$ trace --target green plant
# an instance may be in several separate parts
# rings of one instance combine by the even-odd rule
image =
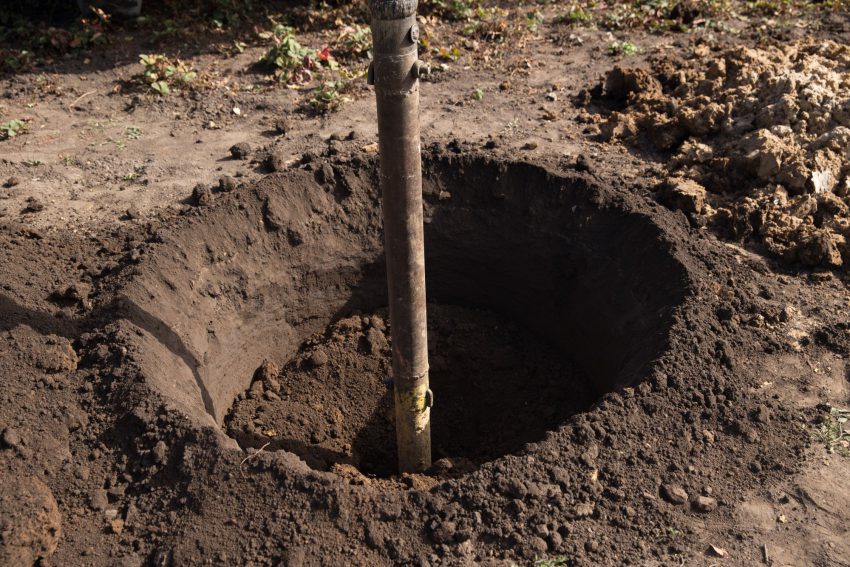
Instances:
[[[478,88],[476,88],[472,93],[472,98],[477,101],[483,100],[484,96],[484,93],[482,89]]]
[[[144,81],[155,91],[161,95],[165,95],[169,93],[172,87],[184,87],[196,79],[197,73],[181,60],[177,59],[172,60],[163,55],[157,54],[141,54],[139,63],[144,67],[143,74]]]
[[[526,28],[530,31],[534,31],[543,23],[545,19],[543,15],[539,10],[535,10],[526,14],[525,18],[525,22]]]
[[[558,23],[564,23],[575,26],[588,23],[592,21],[592,14],[581,7],[574,5],[569,12],[557,17],[555,21]]]
[[[347,84],[341,80],[335,80],[331,81],[325,81],[316,89],[312,93],[309,103],[316,111],[324,114],[338,110],[349,99],[342,92]]]
[[[471,17],[474,9],[474,4],[472,0],[424,0],[421,4],[421,9],[423,13],[432,13],[444,19],[455,21],[465,21]]]
[[[22,120],[14,119],[0,125],[0,140],[6,140],[14,137],[27,131],[27,124]]]
[[[343,27],[339,35],[335,41],[335,47],[342,52],[357,57],[371,57],[372,41],[371,28],[355,25]]]
[[[629,56],[634,55],[640,52],[640,48],[627,39],[626,41],[616,41],[610,44],[608,48],[608,54],[613,56],[620,55]]]
[[[315,50],[301,45],[296,38],[294,29],[281,24],[275,24],[271,32],[260,32],[259,37],[264,40],[271,42],[271,46],[261,60],[274,68],[274,74],[276,79],[282,82],[289,82],[299,71],[308,70],[314,66]]]
[[[815,430],[816,437],[825,445],[828,452],[833,453],[837,453],[843,456],[850,456],[850,432],[844,430],[844,425],[850,418],[850,410],[829,407],[828,412],[821,416],[821,421]]]
[[[568,565],[568,558],[562,555],[550,558],[542,559],[538,559],[533,563],[532,567],[564,567]]]
[[[140,128],[133,126],[127,126],[125,130],[125,134],[128,139],[132,140],[136,140],[141,137],[142,131]]]

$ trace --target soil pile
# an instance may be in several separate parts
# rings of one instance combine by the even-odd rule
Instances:
[[[695,47],[688,58],[667,55],[652,60],[650,70],[615,67],[596,90],[597,98],[614,102],[615,108],[600,125],[602,138],[638,145],[648,144],[670,156],[667,165],[670,178],[660,189],[660,199],[690,215],[698,225],[709,221],[733,239],[759,242],[783,259],[813,267],[839,267],[850,261],[850,207],[850,47],[828,42],[802,43],[764,49],[741,48],[713,49],[703,44]]]
[[[489,460],[520,449],[526,442],[539,441],[546,432],[574,413],[586,408],[595,398],[583,374],[555,350],[522,329],[490,312],[454,306],[429,305],[430,380],[437,401],[432,411],[434,460],[432,476],[458,476]],[[346,317],[306,340],[297,356],[281,370],[268,361],[259,368],[250,389],[238,398],[226,422],[227,431],[243,446],[292,451],[315,469],[351,473],[353,469],[382,476],[393,474],[397,468],[392,397],[390,336],[387,312]]]

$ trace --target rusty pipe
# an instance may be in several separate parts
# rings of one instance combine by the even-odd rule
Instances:
[[[417,50],[419,34],[416,18],[417,0],[369,0],[372,17],[373,60],[370,66],[369,81],[375,88],[377,107],[381,184],[391,332],[396,434],[399,472],[421,472],[431,466],[430,410],[432,397],[429,389],[427,343],[424,245],[419,114],[419,77],[423,75],[423,67],[419,64]]]

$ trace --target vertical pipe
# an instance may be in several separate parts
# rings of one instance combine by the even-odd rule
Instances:
[[[368,81],[375,86],[377,106],[381,180],[392,346],[392,360],[399,472],[420,472],[431,466],[430,413],[431,399],[428,378],[424,245],[419,115],[419,77],[424,69],[417,56],[418,30],[416,19],[417,0],[369,0],[372,17],[373,58]]]

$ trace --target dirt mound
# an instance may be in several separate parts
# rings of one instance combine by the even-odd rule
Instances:
[[[671,181],[662,188],[662,199],[690,214],[699,225],[709,221],[735,239],[756,241],[784,259],[810,266],[839,267],[850,261],[850,112],[850,47],[827,41],[761,49],[739,48],[715,49],[699,44],[686,59],[662,56],[652,60],[650,70],[615,67],[596,92],[613,105],[600,125],[602,138],[647,146],[664,152]],[[682,178],[698,182],[703,188],[683,185]]]
[[[455,476],[496,457],[516,451],[526,443],[536,441],[570,415],[589,406],[596,397],[581,370],[532,334],[490,312],[433,304],[429,306],[429,342],[432,390],[439,393],[439,403],[432,409],[435,476]],[[375,315],[346,317],[308,340],[278,375],[266,363],[258,372],[246,396],[240,396],[227,421],[228,433],[245,446],[288,450],[299,455],[314,469],[328,470],[337,464],[351,465],[364,472],[384,475],[395,474],[395,445],[390,374],[390,335],[385,311]]]
[[[61,516],[55,499],[49,488],[37,477],[3,476],[2,481],[3,488],[0,492],[0,565],[30,566],[50,557],[56,549],[61,533]]]

